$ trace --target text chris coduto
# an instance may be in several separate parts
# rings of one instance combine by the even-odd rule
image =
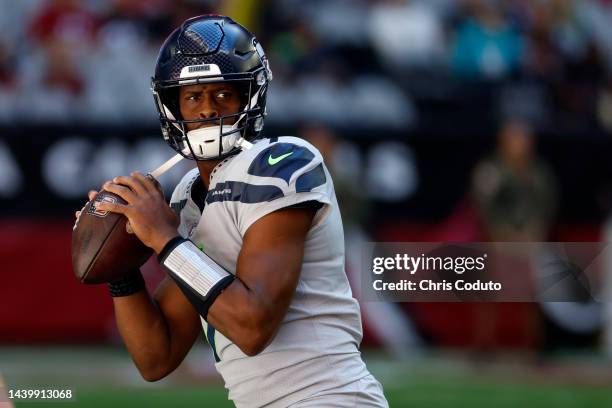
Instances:
[[[484,271],[486,267],[487,253],[480,256],[427,256],[423,254],[419,256],[413,256],[406,254],[397,254],[393,256],[372,258],[372,273],[376,276],[372,283],[374,291],[499,291],[503,288],[500,282],[467,279],[463,279],[465,273]],[[388,282],[383,279],[383,274],[389,274],[391,271],[396,279],[392,282]],[[421,275],[418,280],[412,280],[417,273]],[[406,278],[397,280],[397,273]],[[431,276],[425,278],[423,272]],[[454,277],[462,277],[455,280]]]

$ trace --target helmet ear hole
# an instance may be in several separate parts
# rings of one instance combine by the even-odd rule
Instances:
[[[249,93],[250,87],[248,83],[235,82],[234,85],[239,95],[240,99],[240,106],[245,108],[249,105],[250,99],[250,91]]]
[[[179,97],[180,91],[178,87],[170,87],[159,92],[160,98],[164,106],[168,108],[175,119],[179,120],[183,120],[183,118],[180,109]]]

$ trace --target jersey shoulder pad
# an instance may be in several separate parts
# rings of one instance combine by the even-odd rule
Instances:
[[[283,180],[289,185],[294,175],[299,178],[309,170],[321,167],[320,174],[324,174],[322,166],[322,157],[316,148],[305,141],[301,139],[293,137],[282,137],[277,139],[272,139],[270,143],[264,142],[257,145],[259,151],[254,152],[255,157],[252,160],[248,168],[247,173],[252,176],[263,177],[269,177]]]

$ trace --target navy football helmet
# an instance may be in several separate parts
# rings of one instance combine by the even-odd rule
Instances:
[[[268,84],[273,76],[263,49],[252,33],[228,17],[217,15],[205,15],[188,19],[178,28],[171,33],[160,49],[152,82],[152,90],[158,111],[163,137],[172,148],[187,158],[198,160],[215,160],[237,153],[242,142],[256,139],[263,128]],[[181,115],[179,107],[179,87],[189,85],[213,82],[231,82],[241,94],[241,109],[234,114],[203,119],[185,120]],[[187,124],[206,122],[207,126],[188,131]]]

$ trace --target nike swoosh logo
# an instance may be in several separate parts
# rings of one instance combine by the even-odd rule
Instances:
[[[269,155],[268,160],[268,164],[271,166],[273,166],[294,153],[292,150],[291,152],[284,154],[275,158],[273,158],[271,154]]]

